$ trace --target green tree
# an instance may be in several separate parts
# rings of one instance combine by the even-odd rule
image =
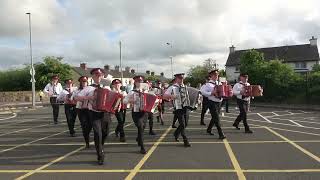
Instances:
[[[63,58],[63,57],[46,56],[46,57],[43,58],[43,63],[36,64],[35,67],[36,75],[35,73],[36,85],[36,89],[39,90],[43,89],[46,84],[51,81],[51,76],[55,74],[58,74],[61,81],[63,81],[66,79],[71,78],[71,66],[62,62]]]
[[[16,69],[4,71],[0,72],[0,91],[24,91],[31,90],[31,82],[30,84],[31,77],[29,72],[30,68],[29,67],[25,67],[21,69]]]
[[[320,72],[320,64],[316,64],[312,67],[312,71],[315,72]]]

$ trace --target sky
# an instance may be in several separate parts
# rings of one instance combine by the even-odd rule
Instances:
[[[0,0],[0,70],[21,67],[25,64],[30,63],[28,17],[25,13],[31,12],[33,56],[35,62],[41,62],[44,56],[63,56],[65,62],[77,67],[82,62],[88,63],[88,67],[102,67],[107,64],[112,66],[119,65],[119,41],[122,41],[122,52],[123,66],[129,66],[141,72],[148,70],[153,71],[157,74],[164,72],[167,77],[171,77],[170,56],[172,56],[174,73],[187,72],[190,67],[200,65],[208,58],[215,60],[223,68],[229,53],[229,48],[232,44],[238,49],[246,49],[308,43],[311,36],[320,37],[320,1],[314,0],[214,0]]]

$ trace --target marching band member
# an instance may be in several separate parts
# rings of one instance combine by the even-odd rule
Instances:
[[[184,77],[184,73],[174,74],[175,78],[175,84],[169,87],[165,93],[163,97],[165,99],[174,101],[174,112],[178,120],[179,124],[179,125],[175,132],[174,131],[174,136],[176,141],[179,141],[178,137],[179,137],[180,133],[183,138],[184,144],[185,147],[189,147],[191,146],[188,140],[186,135],[185,130],[187,119],[187,112],[188,110],[186,106],[187,98],[187,92],[184,84],[183,83]]]
[[[88,102],[86,94],[83,94],[87,91],[86,88],[88,88],[88,77],[86,76],[81,76],[78,80],[80,83],[78,90],[74,92],[73,96],[72,98],[77,101],[76,107],[77,111],[78,117],[80,121],[81,126],[84,139],[86,144],[86,148],[89,148],[89,144],[90,140],[89,141],[90,133],[92,128],[92,124],[90,120],[88,106]]]
[[[204,121],[204,118],[207,111],[209,109],[208,104],[208,97],[202,95],[202,103],[201,114],[200,125],[204,125],[204,126],[206,125]],[[210,81],[210,76],[207,76],[206,81],[201,87],[200,90],[206,85],[206,83]]]
[[[223,100],[221,106],[222,108],[225,104],[225,112],[228,113],[229,113],[229,98],[223,98]],[[222,85],[227,85],[228,84],[226,80],[225,82],[222,82]]]
[[[177,126],[175,125],[178,119],[178,117],[176,113],[175,114],[175,109],[173,109],[173,115],[174,113],[173,119],[172,128],[177,128]],[[175,84],[175,79],[173,79],[170,84],[171,84],[171,86]],[[173,107],[174,105],[174,103],[172,102]]]
[[[58,122],[59,109],[59,105],[57,101],[57,98],[59,94],[60,94],[63,89],[61,85],[58,81],[59,81],[59,79],[58,75],[53,75],[51,78],[51,83],[48,83],[45,87],[43,91],[44,92],[50,97],[50,103],[52,107],[53,111],[53,116],[54,124],[57,124]]]
[[[151,112],[147,112],[146,115],[147,119],[149,122],[149,135],[156,135],[156,134],[153,130],[153,124],[154,114]],[[152,91],[152,83],[148,80],[147,80],[144,82],[148,84],[148,89],[145,90],[145,93],[152,92],[151,89]]]
[[[144,77],[142,76],[136,76],[132,79],[134,79],[134,86],[133,90],[129,92],[129,93],[124,99],[124,104],[128,104],[130,103],[132,107],[132,118],[138,130],[138,134],[136,140],[141,149],[140,148],[140,153],[142,154],[146,154],[146,151],[144,146],[143,137],[144,125],[145,113],[142,109],[142,104],[143,100],[141,95],[143,92],[142,88],[141,88],[140,84],[144,82]]]
[[[71,100],[72,95],[77,89],[77,87],[73,87],[73,84],[72,79],[69,79],[65,80],[65,88],[59,95],[57,99],[64,102],[65,113],[69,130],[70,134],[71,137],[75,137],[75,132],[74,127],[76,116],[77,118],[76,106],[75,102]]]
[[[240,130],[239,126],[238,128],[240,122],[243,121],[243,122],[245,129],[245,133],[253,133],[252,129],[251,131],[247,122],[247,118],[248,102],[250,99],[250,97],[244,95],[245,93],[244,85],[245,86],[250,86],[250,84],[248,82],[248,75],[244,73],[243,73],[241,74],[240,75],[240,82],[236,83],[233,88],[233,93],[237,98],[237,104],[240,111],[240,113],[234,122],[233,125],[236,129]]]
[[[124,118],[125,114],[124,111],[126,108],[125,104],[121,103],[118,110],[116,111],[115,115],[117,119],[118,123],[116,128],[115,131],[116,136],[118,137],[120,133],[120,142],[124,142],[126,141],[125,137],[124,128],[125,119]],[[126,92],[121,90],[121,86],[122,86],[121,80],[117,79],[114,79],[111,84],[112,84],[112,90],[113,90],[123,95],[124,98],[127,94]]]
[[[82,93],[77,97],[81,100],[89,100],[88,107],[89,111],[89,115],[90,121],[92,124],[94,132],[94,139],[97,156],[98,164],[103,166],[104,162],[104,149],[103,147],[104,143],[109,131],[109,124],[111,120],[111,114],[107,112],[103,112],[95,110],[93,108],[95,101],[95,97],[94,93],[97,88],[111,88],[107,86],[103,86],[101,80],[104,76],[104,72],[103,69],[99,68],[95,68],[90,71],[91,76],[92,74],[93,84],[84,89]]]
[[[158,105],[158,111],[159,115],[157,117],[157,122],[161,122],[161,125],[164,125],[163,119],[164,107],[164,101],[161,100],[163,99],[161,99]],[[156,95],[162,97],[163,95],[163,89],[161,83],[162,82],[158,80],[157,82],[156,80],[155,87],[154,85],[153,89]]]
[[[224,139],[226,138],[223,132],[222,131],[220,123],[220,117],[219,117],[222,99],[222,98],[217,97],[216,91],[215,90],[215,86],[220,85],[219,80],[218,82],[219,71],[217,70],[212,70],[210,73],[209,71],[210,81],[204,85],[201,89],[201,91],[202,95],[208,97],[208,105],[210,112],[211,116],[211,120],[208,126],[207,131],[208,134],[213,135],[212,130],[213,125],[215,125],[217,128],[219,136],[219,139]]]

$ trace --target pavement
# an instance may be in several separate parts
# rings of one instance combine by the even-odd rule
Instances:
[[[106,158],[103,166],[97,165],[95,151],[92,141],[89,149],[85,148],[78,119],[76,123],[76,137],[69,137],[63,107],[60,107],[59,124],[53,124],[51,107],[42,107],[34,109],[13,109],[0,111],[0,180],[13,179],[59,179],[63,180],[72,179],[152,179],[219,179],[223,180],[242,179],[252,180],[261,179],[299,180],[304,179],[320,179],[320,112],[291,109],[265,108],[253,106],[248,115],[248,121],[254,133],[245,135],[242,125],[240,130],[236,130],[231,126],[238,113],[237,109],[231,107],[230,113],[225,113],[221,120],[224,132],[227,137],[224,141],[219,140],[214,127],[214,136],[206,135],[206,127],[199,125],[200,114],[199,110],[191,113],[187,131],[192,147],[186,149],[181,142],[174,142],[173,133],[175,129],[171,129],[172,114],[169,109],[165,115],[165,126],[155,122],[155,131],[158,135],[152,136],[148,135],[148,127],[145,131],[145,141],[148,151],[146,155],[139,154],[139,149],[136,144],[135,139],[138,133],[128,112],[125,127],[127,142],[120,143],[113,133],[117,122],[113,116],[110,134],[105,145]],[[208,125],[210,118],[208,114],[205,121]]]

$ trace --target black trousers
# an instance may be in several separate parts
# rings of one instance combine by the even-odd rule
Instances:
[[[245,128],[245,130],[249,130],[249,127],[247,121],[247,113],[248,105],[248,101],[243,100],[241,99],[237,99],[237,104],[240,111],[240,113],[236,119],[234,123],[234,125],[239,125],[239,124],[242,120]]]
[[[90,117],[89,110],[87,109],[77,109],[78,116],[82,130],[83,136],[86,143],[87,144],[89,144],[90,140],[89,140],[91,129],[92,131],[92,122],[90,121]]]
[[[143,112],[132,112],[132,118],[138,131],[137,139],[138,145],[142,148],[144,148],[143,135],[144,127],[145,113]]]
[[[174,131],[174,136],[178,138],[180,134],[182,136],[184,140],[187,140],[187,137],[185,131],[186,126],[186,122],[187,122],[189,121],[185,118],[188,118],[188,111],[187,113],[188,109],[186,108],[182,108],[184,109],[176,109],[174,112],[178,120],[179,124],[179,125],[175,132]]]
[[[177,114],[175,113],[175,109],[173,112],[174,116],[173,117],[173,121],[172,125],[175,125],[177,120],[178,120]]]
[[[152,131],[153,130],[153,126],[154,114],[151,112],[147,112],[147,119],[149,123],[149,130]]]
[[[203,123],[204,123],[204,120],[205,114],[209,108],[208,104],[208,100],[209,101],[207,97],[203,96],[202,107],[201,113],[201,117],[200,122]]]
[[[66,117],[69,130],[70,134],[74,134],[75,132],[74,130],[75,120],[77,116],[76,108],[75,105],[72,105],[66,104],[64,105],[65,113]]]
[[[53,111],[53,119],[55,123],[58,122],[59,108],[59,104],[57,102],[57,97],[50,97],[50,103],[52,107]]]
[[[221,106],[221,107],[225,105],[225,111],[228,112],[229,112],[229,99],[225,98],[227,99],[223,99]]]
[[[100,112],[96,112],[91,110],[89,111],[90,119],[90,120],[92,124],[94,132],[94,138],[95,146],[98,157],[100,157],[104,154],[103,150],[103,146],[106,138],[108,135],[109,131],[109,127],[111,118],[110,113]]]
[[[124,129],[125,117],[125,113],[123,109],[121,109],[121,110],[115,113],[116,118],[118,122],[115,132],[116,131],[120,133],[120,137],[125,137]]]
[[[220,119],[220,117],[219,113],[220,115],[221,104],[220,102],[216,102],[209,100],[208,103],[209,108],[211,116],[211,120],[208,126],[207,131],[208,131],[212,132],[211,131],[214,125],[216,126],[219,136],[223,136],[224,135],[221,128]]]

